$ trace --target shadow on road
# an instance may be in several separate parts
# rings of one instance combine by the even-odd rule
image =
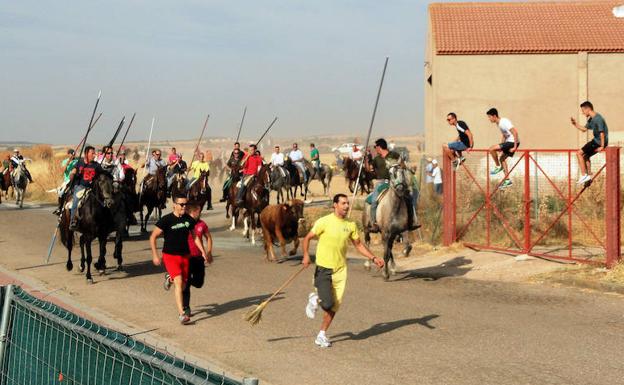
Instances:
[[[121,276],[109,276],[113,272],[117,272],[116,267],[116,260],[112,257],[107,259],[107,275],[109,280],[114,280],[125,279],[140,276],[158,274],[163,274],[164,278],[164,270],[163,266],[154,266],[151,260],[149,260],[128,264],[123,264],[123,270],[119,272],[124,274]]]
[[[429,329],[435,329],[435,327],[429,324],[430,321],[439,317],[437,314],[432,314],[424,317],[418,318],[407,319],[389,322],[379,323],[374,325],[370,328],[357,333],[348,332],[335,335],[331,337],[332,343],[350,340],[364,340],[372,337],[391,332],[399,328],[416,324],[423,326]]]
[[[220,304],[215,303],[202,305],[193,308],[195,309],[194,315],[205,314],[202,318],[193,319],[195,323],[209,318],[216,317],[234,311],[257,305],[271,296],[271,294],[264,294],[266,295],[261,295],[243,298],[234,300]],[[283,299],[280,292],[271,302]]]
[[[395,281],[411,280],[414,279],[422,279],[426,281],[435,281],[442,278],[463,276],[469,272],[473,267],[465,267],[473,262],[473,261],[462,256],[459,256],[435,266],[426,267],[417,269],[404,271],[405,275]]]

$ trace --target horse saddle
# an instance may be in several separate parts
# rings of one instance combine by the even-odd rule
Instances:
[[[375,189],[378,195],[377,196],[376,202],[379,202],[386,194],[389,189],[389,183],[385,182],[380,184],[375,188]],[[372,193],[368,195],[366,199],[366,203],[371,204],[373,203],[373,193]]]
[[[243,183],[245,187],[249,185],[254,177],[254,175],[246,175],[248,176],[243,176],[243,178],[237,183],[237,187],[240,188],[242,183]]]
[[[78,199],[78,203],[77,207],[78,209],[82,207],[86,199],[90,194],[92,189],[88,188],[78,192],[76,195]],[[65,208],[66,210],[70,210],[72,205],[73,199],[69,199],[65,204]],[[69,195],[72,196],[74,195]]]

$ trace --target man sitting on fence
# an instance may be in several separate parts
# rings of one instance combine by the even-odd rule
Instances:
[[[496,108],[492,108],[487,111],[488,118],[492,123],[496,123],[502,134],[502,143],[491,146],[489,150],[496,164],[496,168],[490,172],[490,175],[495,175],[504,170],[504,179],[500,186],[501,189],[509,187],[513,184],[509,178],[509,172],[506,159],[510,157],[513,157],[520,144],[517,130],[509,119],[505,118],[500,118]],[[499,159],[498,153],[501,152],[502,154]]]
[[[444,154],[452,161],[457,170],[461,164],[466,160],[462,155],[462,151],[470,151],[473,147],[473,138],[472,133],[467,124],[463,121],[457,119],[457,115],[453,112],[450,112],[446,117],[448,124],[456,129],[458,133],[458,135],[455,141],[444,144]]]
[[[591,165],[590,158],[594,155],[604,150],[608,144],[608,127],[602,115],[594,111],[592,102],[584,101],[580,106],[582,112],[588,119],[585,126],[581,126],[574,118],[570,117],[572,125],[584,133],[590,128],[593,133],[593,139],[584,145],[577,153],[578,161],[581,174],[577,183],[582,184],[591,181]]]

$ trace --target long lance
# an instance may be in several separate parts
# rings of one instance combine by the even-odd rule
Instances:
[[[191,167],[194,160],[198,150],[201,142],[209,120],[210,114],[208,114],[205,121],[199,138],[191,159]],[[187,174],[187,177],[190,172],[191,168],[189,167],[188,166],[186,176]]]
[[[118,157],[126,138],[131,127],[135,118],[136,114],[137,113],[134,113],[128,126],[123,137],[116,154],[115,157],[116,158]]]
[[[87,136],[87,133],[85,133],[85,134],[74,150],[74,152],[75,154],[83,143],[84,143]],[[89,131],[96,125],[102,115],[102,113],[99,113],[97,117],[93,122],[91,126],[89,127]]]
[[[78,159],[81,158],[85,147],[88,136],[93,127],[99,118],[94,121],[94,119],[101,96],[101,90],[100,90],[91,116],[85,136],[83,137],[82,144],[80,152]],[[47,254],[45,258],[45,264],[49,263],[51,255],[60,227],[61,221],[57,225],[49,246]],[[72,184],[75,179],[76,178],[72,179]]]
[[[123,116],[116,130],[114,135],[108,144],[108,147],[112,147],[124,124],[125,120],[125,116]]]
[[[144,175],[146,171],[148,158],[150,154],[151,143],[152,135],[153,130],[155,121],[155,117],[152,118],[152,119],[148,141],[148,145],[147,147],[145,160],[144,173]],[[141,198],[143,187],[143,181],[142,179],[139,188],[138,201],[141,202]]]
[[[239,126],[238,133],[236,138],[236,142],[240,141],[239,140],[243,125],[246,114],[247,108],[247,106],[245,106],[244,109],[241,121]]]
[[[365,149],[365,157],[368,149],[370,139],[378,105],[385,76],[389,58],[390,57],[386,57],[379,86],[373,111],[367,135]],[[363,160],[360,164],[354,190],[352,202],[355,202],[356,194],[357,194],[364,161]],[[351,215],[353,204],[349,208],[348,217],[352,216]]]
[[[256,147],[258,146],[260,142],[261,142],[268,132],[272,127],[278,119],[277,115],[272,122],[270,124],[258,141],[256,143]]]

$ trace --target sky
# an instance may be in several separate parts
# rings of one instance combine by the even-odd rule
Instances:
[[[364,136],[369,125],[385,57],[389,55],[389,63],[373,132],[397,135],[412,135],[422,132],[423,110],[423,70],[428,1],[416,0],[215,1],[187,0],[169,1],[89,0],[43,1],[20,0],[0,2],[0,141],[27,141],[56,144],[77,143],[84,134],[99,90],[103,92],[98,110],[104,114],[88,141],[102,143],[109,139],[122,116],[137,115],[127,140],[147,140],[151,118],[155,117],[154,139],[165,140],[197,138],[207,114],[211,114],[205,136],[235,136],[245,105],[248,109],[242,137],[257,138],[276,115],[279,119],[270,134],[275,137],[351,134]]]

